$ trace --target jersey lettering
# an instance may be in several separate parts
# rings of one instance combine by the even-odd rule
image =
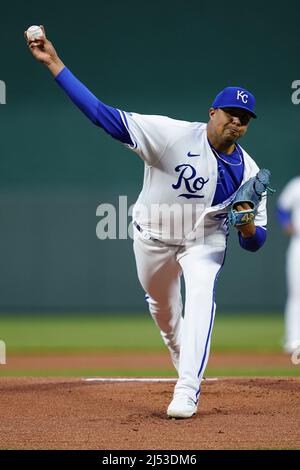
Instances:
[[[176,184],[172,184],[173,189],[179,189],[182,185],[188,193],[182,193],[177,197],[183,197],[188,199],[193,198],[204,198],[204,195],[194,194],[203,189],[204,185],[209,181],[209,177],[206,181],[203,177],[197,177],[197,173],[195,169],[192,165],[186,164],[182,164],[175,167],[175,171],[180,173]]]
[[[225,219],[229,216],[228,215],[227,213],[220,213],[215,215],[214,214],[214,219],[216,220],[220,220]]]

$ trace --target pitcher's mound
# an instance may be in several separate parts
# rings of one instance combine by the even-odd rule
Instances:
[[[299,423],[300,419],[300,378],[228,378],[203,382],[200,406],[197,415],[188,420],[169,420],[166,415],[166,409],[172,397],[174,381],[145,382],[141,381],[113,382],[85,381],[79,378],[14,378],[2,377],[0,388],[0,440],[2,449],[183,449],[289,449],[300,447]]]

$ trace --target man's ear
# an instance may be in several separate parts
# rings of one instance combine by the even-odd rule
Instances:
[[[214,119],[212,118],[214,117],[216,113],[216,109],[214,108],[210,108],[209,111],[209,115],[210,119]]]

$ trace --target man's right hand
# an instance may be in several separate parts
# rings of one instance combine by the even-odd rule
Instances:
[[[44,37],[38,39],[32,40],[28,40],[27,35],[25,30],[24,36],[30,50],[33,56],[39,61],[45,64],[53,74],[55,77],[64,67],[63,63],[58,56],[55,49],[50,41],[47,39],[44,27],[41,24],[40,26],[44,33]]]

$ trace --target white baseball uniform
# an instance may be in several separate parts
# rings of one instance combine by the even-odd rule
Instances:
[[[300,177],[296,177],[289,182],[283,190],[278,201],[278,208],[286,213],[289,222],[293,228],[293,232],[287,253],[286,271],[288,294],[285,311],[285,351],[291,352],[300,346]]]

